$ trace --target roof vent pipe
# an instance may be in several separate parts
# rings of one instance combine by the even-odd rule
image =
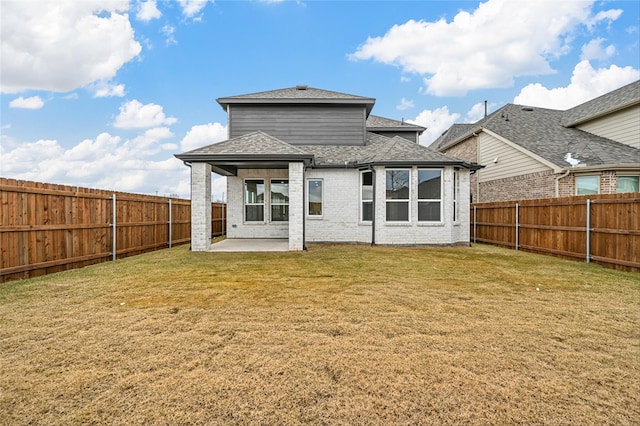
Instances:
[[[487,115],[487,100],[485,100],[484,103],[484,116],[486,119]]]
[[[297,85],[296,88],[296,90],[307,90],[308,88],[308,86],[306,85]]]

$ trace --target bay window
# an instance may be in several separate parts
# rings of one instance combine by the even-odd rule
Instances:
[[[418,169],[418,221],[437,222],[441,221],[442,201],[442,170],[437,169],[433,170],[423,169]],[[455,212],[455,204],[454,209]]]
[[[373,171],[363,171],[361,174],[361,221],[366,222],[373,220]]]
[[[386,170],[386,221],[391,222],[409,222],[410,181],[410,170]]]

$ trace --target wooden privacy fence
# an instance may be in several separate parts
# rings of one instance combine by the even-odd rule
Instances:
[[[190,200],[151,196],[0,178],[0,283],[11,280],[32,277],[125,257],[189,242],[191,206]],[[212,203],[212,237],[226,234],[226,205],[222,203]]]
[[[535,252],[539,252],[574,259],[582,259],[587,262],[595,262],[611,268],[640,272],[640,193],[599,195],[489,203],[471,204],[471,242],[482,242]]]

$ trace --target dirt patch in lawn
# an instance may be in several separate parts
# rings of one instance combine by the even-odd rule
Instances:
[[[640,419],[640,275],[488,246],[445,248],[399,248],[317,244],[304,253],[192,253],[184,246],[81,269],[0,286],[0,424],[160,423],[225,424],[638,424]]]

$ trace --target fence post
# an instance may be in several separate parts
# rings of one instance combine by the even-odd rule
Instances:
[[[474,210],[474,224],[473,229],[474,233],[473,242],[476,243],[477,229],[477,206],[475,205],[473,206]]]
[[[117,212],[116,205],[116,196],[115,192],[112,196],[112,226],[113,230],[112,243],[112,261],[115,261],[117,257],[117,243],[116,239],[117,235],[117,220],[116,216]]]
[[[590,210],[591,200],[587,198],[586,203],[586,263],[590,263],[590,233],[591,229],[590,224]]]
[[[515,251],[519,250],[519,203],[516,203],[515,208],[515,213],[516,217],[515,220]]]
[[[169,226],[168,231],[168,247],[171,248],[172,246],[172,201],[170,198],[168,202],[169,211],[169,215],[168,226]]]

